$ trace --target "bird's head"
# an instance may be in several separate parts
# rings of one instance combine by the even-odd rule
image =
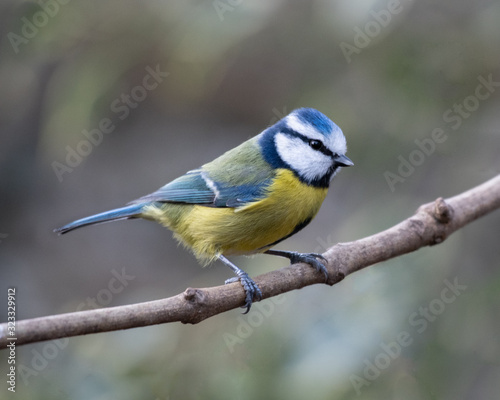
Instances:
[[[321,112],[311,108],[301,108],[295,110],[262,133],[259,139],[264,158],[275,168],[286,168],[292,170],[301,181],[314,186],[323,187],[328,187],[332,177],[337,172],[338,168],[352,166],[353,162],[346,155],[346,140],[340,128]]]

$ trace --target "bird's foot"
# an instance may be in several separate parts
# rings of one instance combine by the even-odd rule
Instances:
[[[242,314],[247,314],[250,310],[252,304],[254,300],[259,302],[262,298],[262,293],[260,289],[256,283],[250,278],[246,272],[241,270],[235,273],[239,276],[237,276],[226,280],[225,283],[226,284],[234,283],[239,281],[242,285],[244,289],[246,294],[245,301],[245,305],[241,307],[247,310]]]
[[[287,251],[273,250],[269,250],[265,252],[268,254],[275,255],[288,258],[292,264],[299,263],[306,263],[310,265],[320,272],[324,274],[326,281],[329,277],[325,264],[327,263],[327,259],[321,254],[317,253],[303,253]]]

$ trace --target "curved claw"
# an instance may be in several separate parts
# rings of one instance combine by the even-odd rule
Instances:
[[[322,260],[326,262],[328,261],[322,254],[318,253],[306,253],[304,254],[312,256],[316,258],[320,258]]]
[[[318,253],[304,253],[276,250],[269,249],[264,253],[268,254],[288,258],[292,264],[297,263],[305,263],[309,264],[313,267],[318,271],[323,273],[327,282],[329,277],[325,264],[317,260],[320,259],[326,263],[327,259],[322,255]]]
[[[322,262],[318,261],[318,258],[325,262],[328,260],[324,256],[318,253],[303,253],[293,252],[291,255],[290,260],[292,264],[301,262],[309,264],[313,267],[318,271],[323,273],[326,281],[329,277],[326,267]]]
[[[239,281],[242,285],[244,289],[246,294],[245,301],[245,305],[241,307],[247,309],[242,314],[247,314],[250,310],[252,304],[254,300],[259,302],[262,298],[262,293],[260,289],[256,283],[250,278],[246,272],[242,271],[236,274],[239,276],[225,280],[225,284],[227,284]]]

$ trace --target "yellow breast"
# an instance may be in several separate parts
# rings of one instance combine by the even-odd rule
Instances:
[[[208,262],[212,260],[220,254],[248,254],[265,251],[276,243],[292,234],[298,227],[306,225],[317,213],[327,193],[327,188],[316,188],[305,184],[299,181],[292,172],[286,169],[280,169],[268,190],[267,196],[263,199],[238,208],[218,208],[195,205],[164,204],[160,207],[148,206],[144,212],[144,217],[156,220],[173,231],[176,238],[187,247],[191,249],[198,259]]]

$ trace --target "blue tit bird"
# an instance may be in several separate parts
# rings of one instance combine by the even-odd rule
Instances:
[[[341,129],[322,113],[312,108],[299,108],[259,134],[197,169],[190,171],[150,194],[133,201],[125,207],[105,212],[75,221],[54,231],[63,234],[83,226],[117,220],[141,218],[158,222],[172,231],[175,238],[194,253],[197,259],[206,265],[217,258],[230,268],[236,276],[225,283],[240,281],[246,293],[245,303],[246,313],[254,300],[260,300],[262,295],[258,286],[248,275],[225,256],[264,253],[288,258],[292,263],[303,262],[310,264],[329,278],[321,254],[271,250],[275,245],[301,230],[314,218],[326,196],[332,178],[341,167],[353,166],[353,162],[346,156],[346,141]]]

